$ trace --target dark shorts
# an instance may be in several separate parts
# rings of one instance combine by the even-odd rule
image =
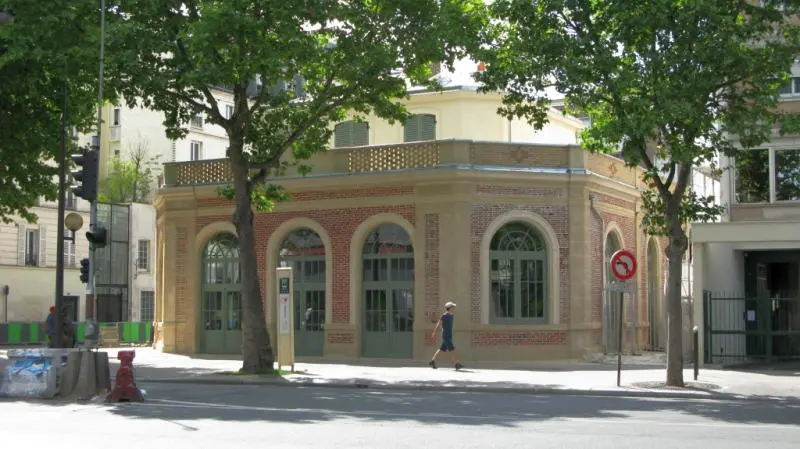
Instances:
[[[443,339],[442,343],[439,350],[447,352],[455,350],[455,347],[451,339]]]

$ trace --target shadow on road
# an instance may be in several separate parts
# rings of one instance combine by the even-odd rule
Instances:
[[[415,421],[421,423],[512,427],[525,423],[573,418],[623,419],[646,412],[657,414],[659,420],[668,420],[686,415],[724,423],[798,425],[800,421],[800,404],[783,401],[743,401],[681,400],[611,397],[545,396],[461,393],[391,392],[314,388],[268,388],[251,386],[171,389],[164,385],[148,390],[148,402],[143,404],[117,404],[109,406],[109,412],[126,418],[183,421],[211,419],[224,421],[305,423],[310,424],[349,418],[366,422]]]

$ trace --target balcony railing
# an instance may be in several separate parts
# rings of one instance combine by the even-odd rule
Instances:
[[[623,161],[608,155],[588,153],[576,146],[562,146],[446,140],[442,141],[431,141],[402,144],[334,149],[314,155],[307,163],[313,167],[312,175],[350,175],[354,174],[444,168],[492,168],[563,170],[586,170],[636,187],[640,172],[624,166]],[[164,187],[175,187],[224,184],[232,178],[228,159],[215,159],[198,161],[166,163],[164,169]],[[297,176],[297,173],[287,173],[287,177]]]

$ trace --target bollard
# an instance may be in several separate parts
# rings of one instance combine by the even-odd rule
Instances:
[[[135,356],[135,351],[118,351],[118,358],[120,361],[120,367],[117,372],[114,389],[106,398],[106,402],[143,402],[144,398],[140,390],[136,387],[133,370],[133,360]]]
[[[699,371],[699,330],[698,326],[694,326],[692,331],[693,333],[693,350],[694,360],[693,365],[694,371],[693,376],[695,381],[698,381]]]

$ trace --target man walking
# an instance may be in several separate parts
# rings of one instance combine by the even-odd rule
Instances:
[[[433,369],[437,369],[436,360],[441,352],[450,352],[451,361],[454,365],[456,370],[462,369],[463,365],[458,360],[455,353],[455,347],[452,340],[453,334],[454,315],[456,304],[448,301],[445,305],[445,313],[440,317],[432,334],[434,340],[438,331],[441,327],[442,333],[442,343],[440,347],[433,356],[429,364]]]

